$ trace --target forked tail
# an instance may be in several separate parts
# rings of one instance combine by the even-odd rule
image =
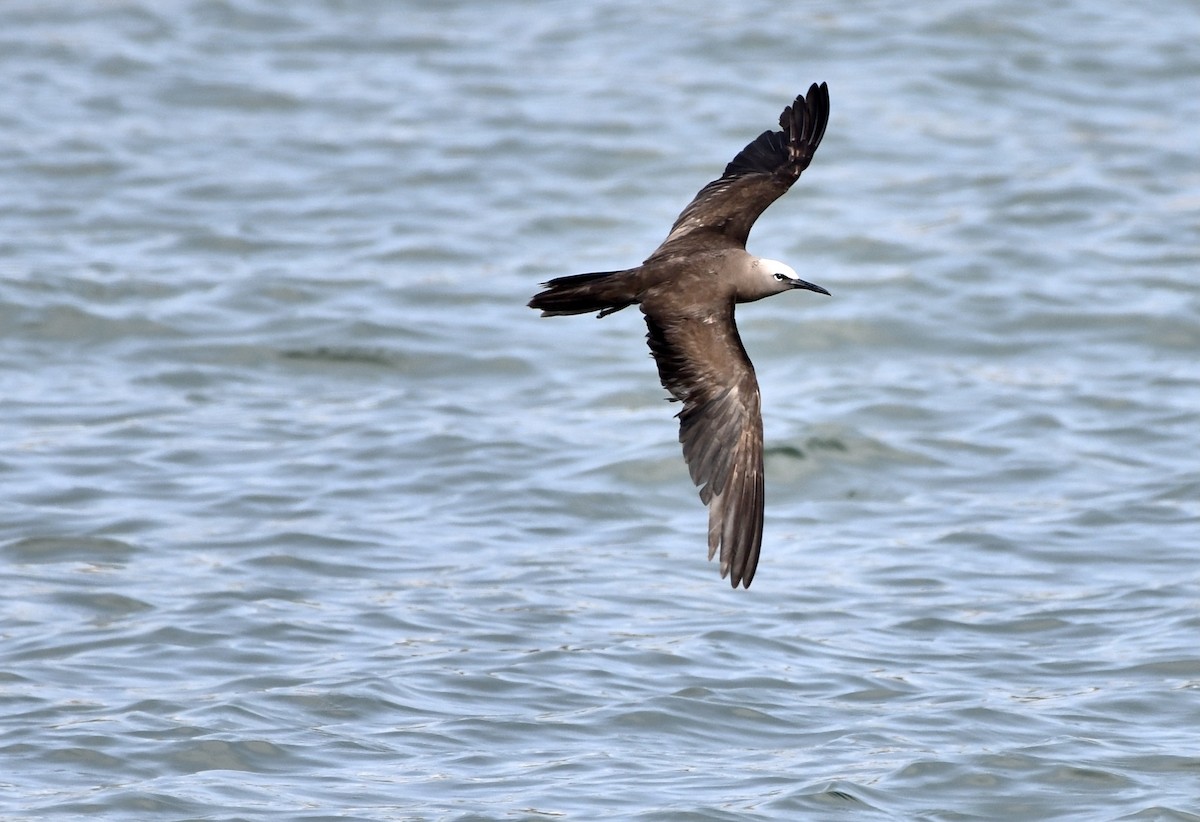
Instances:
[[[614,271],[571,275],[553,279],[543,284],[545,288],[530,300],[529,307],[542,311],[542,316],[570,315],[597,312],[600,318],[636,303],[636,288],[628,276],[633,271]]]

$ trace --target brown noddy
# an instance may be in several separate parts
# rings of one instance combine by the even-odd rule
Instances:
[[[719,551],[721,577],[730,576],[733,587],[751,585],[760,554],[764,506],[763,430],[758,383],[735,323],[735,306],[799,288],[829,295],[824,288],[799,278],[789,265],[747,253],[747,237],[758,216],[793,185],[808,166],[825,132],[829,111],[828,89],[815,83],[780,114],[780,131],[765,131],[738,153],[719,178],[704,186],[677,219],[665,241],[638,267],[620,271],[581,274],[551,279],[527,304],[547,317],[597,312],[600,318],[637,303],[648,326],[647,340],[664,388],[681,403],[679,437],[692,479],[709,511],[709,560]]]

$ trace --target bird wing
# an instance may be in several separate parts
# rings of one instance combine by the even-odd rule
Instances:
[[[752,365],[737,333],[731,301],[727,308],[710,315],[661,317],[646,313],[649,346],[656,361],[663,386],[683,404],[680,419],[680,439],[693,483],[700,487],[700,497],[709,509],[708,544],[710,561],[719,549],[721,577],[731,574],[731,585],[750,587],[761,549],[764,508],[763,434],[758,383]]]
[[[744,247],[753,224],[768,206],[788,190],[808,166],[825,132],[829,114],[829,98],[826,83],[812,85],[805,96],[799,96],[782,113],[779,121],[782,131],[765,131],[745,147],[727,166],[721,177],[704,186],[676,220],[667,238],[647,262],[683,253],[712,248]]]

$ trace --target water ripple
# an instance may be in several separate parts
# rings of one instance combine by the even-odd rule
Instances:
[[[28,818],[768,820],[782,818],[1195,819],[1200,770],[1193,754],[1200,656],[1194,651],[1200,382],[1194,147],[1196,48],[1171,4],[794,8],[759,2],[724,9],[613,0],[541,13],[461,2],[272,5],[256,0],[204,0],[187,4],[9,4],[0,14],[0,62],[7,78],[0,165],[0,523],[0,686],[9,709],[0,724],[0,815]],[[734,594],[705,560],[705,513],[689,481],[637,313],[543,321],[523,306],[540,280],[633,265],[654,247],[684,203],[798,89],[824,78],[835,97],[830,133],[802,183],[758,222],[751,248],[792,262],[836,297],[763,301],[738,312],[764,395],[768,500],[764,557],[752,591]]]

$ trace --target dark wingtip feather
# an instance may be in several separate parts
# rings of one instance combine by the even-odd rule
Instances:
[[[827,85],[813,83],[805,95],[798,95],[792,104],[785,107],[779,118],[780,131],[763,133],[743,149],[725,169],[722,180],[753,173],[773,173],[782,177],[789,186],[809,164],[825,133],[829,115],[829,99]]]
[[[779,119],[779,131],[764,131],[748,144],[728,163],[720,177],[704,186],[677,218],[663,244],[647,261],[656,261],[685,249],[736,244],[744,246],[754,223],[764,210],[794,184],[809,165],[825,132],[829,111],[828,89],[825,83],[812,85],[806,95],[797,96],[792,104],[785,107]]]

